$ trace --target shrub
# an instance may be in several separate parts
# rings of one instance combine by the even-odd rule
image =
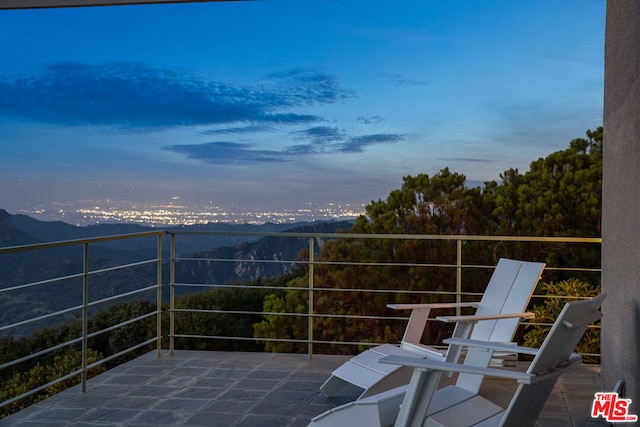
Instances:
[[[537,324],[542,323],[553,323],[568,300],[577,298],[581,299],[594,297],[600,293],[600,288],[574,278],[557,282],[543,283],[541,287],[546,296],[542,304],[535,305],[533,309],[535,316],[534,324],[527,326],[527,331],[524,337],[524,345],[530,347],[540,347],[551,327]],[[599,356],[594,356],[600,354],[600,330],[599,325],[595,327],[589,327],[577,347],[576,352],[583,354],[583,363],[600,363]]]

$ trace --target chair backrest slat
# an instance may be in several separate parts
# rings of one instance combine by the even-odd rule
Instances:
[[[476,311],[478,315],[499,313],[504,314],[524,312],[545,267],[545,263],[517,261],[508,259],[500,259],[498,263],[494,274]],[[499,342],[508,342],[513,339],[520,318],[509,319],[491,320],[479,322],[475,325],[471,335],[471,339]]]
[[[546,376],[544,380],[530,384],[520,384],[503,416],[500,425],[505,426],[517,425],[526,426],[534,426],[536,421],[562,370],[557,369],[568,362],[573,352],[590,324],[601,317],[600,307],[606,295],[602,294],[592,299],[572,302],[566,304],[548,334],[531,364],[527,372],[534,374],[545,374],[556,369],[556,374]]]

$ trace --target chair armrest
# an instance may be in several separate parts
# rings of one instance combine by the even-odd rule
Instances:
[[[521,354],[536,355],[540,349],[530,347],[526,347],[505,343],[501,343],[486,341],[474,340],[462,338],[449,338],[442,341],[445,343],[451,345],[456,345],[470,347],[484,348],[488,350],[507,351],[513,353],[519,353]]]
[[[429,359],[422,359],[403,356],[388,356],[379,360],[384,363],[411,367],[424,370],[476,374],[484,376],[490,376],[515,380],[526,383],[530,383],[535,376],[524,372],[481,367],[477,366],[446,362]]]
[[[515,380],[523,384],[533,384],[549,377],[559,375],[565,369],[579,362],[581,359],[580,355],[572,353],[568,360],[556,368],[541,374],[531,374],[531,373],[490,368],[446,362],[442,362],[429,359],[421,359],[402,356],[389,356],[379,360],[383,363],[406,366],[429,371],[436,371],[466,373]]]
[[[397,310],[430,309],[453,308],[477,307],[479,304],[479,302],[465,302],[463,303],[436,303],[414,304],[387,304],[388,308]]]
[[[447,323],[464,322],[475,322],[483,320],[493,320],[515,318],[522,318],[531,319],[535,317],[535,314],[530,312],[525,312],[521,313],[496,314],[484,315],[474,315],[452,316],[438,316],[434,319]]]

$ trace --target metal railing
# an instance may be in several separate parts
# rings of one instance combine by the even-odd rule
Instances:
[[[87,373],[92,369],[154,344],[159,356],[163,343],[163,303],[168,312],[168,330],[166,347],[173,351],[181,340],[216,340],[273,343],[286,342],[304,346],[309,357],[313,354],[315,346],[324,345],[367,346],[373,343],[318,339],[313,335],[319,318],[328,318],[355,321],[405,321],[406,317],[366,313],[345,315],[333,312],[318,312],[316,304],[319,296],[325,293],[362,295],[366,293],[388,294],[390,300],[394,295],[410,293],[417,300],[424,296],[448,298],[458,302],[479,294],[463,290],[463,279],[468,270],[491,270],[495,265],[462,262],[465,254],[472,251],[466,247],[475,243],[494,245],[498,244],[539,245],[572,244],[601,245],[601,238],[549,238],[502,236],[480,236],[380,235],[337,233],[265,233],[176,231],[171,230],[0,248],[0,266],[9,267],[16,254],[32,254],[40,251],[82,248],[76,264],[82,264],[81,270],[20,284],[0,282],[0,302],[13,293],[27,292],[44,287],[53,287],[52,294],[66,282],[81,282],[82,302],[0,325],[0,338],[19,335],[16,331],[33,331],[40,322],[56,325],[54,319],[78,319],[81,325],[79,336],[10,360],[0,360],[0,375],[6,370],[32,365],[38,358],[75,345],[81,346],[81,365],[58,378],[0,402],[1,408],[69,379],[79,377],[82,389],[86,390]],[[451,262],[370,261],[348,260],[328,261],[317,257],[320,241],[347,239],[354,241],[372,239],[388,242],[407,241],[423,241],[440,242],[455,246]],[[449,291],[423,289],[406,290],[401,289],[342,287],[338,289],[325,285],[319,271],[346,267],[363,268],[445,269],[454,272],[455,286]],[[176,317],[185,314],[219,315],[298,318],[306,323],[306,338],[276,337],[230,336],[214,334],[196,334],[176,329]],[[208,238],[230,236],[242,239],[277,238],[303,240],[307,254],[305,259],[264,259],[228,257],[224,258],[211,258],[206,254],[183,256],[176,249],[176,240],[188,238]],[[298,291],[306,294],[306,310],[302,312],[267,312],[261,310],[177,307],[178,294],[188,295],[187,288],[194,288],[198,291],[213,289],[251,289],[279,293]],[[243,283],[187,282],[177,275],[178,267],[189,262],[203,263],[208,266],[231,263],[235,266],[247,264],[278,265],[288,271],[295,266],[306,269],[307,284],[294,286],[289,284]],[[90,341],[115,330],[155,318],[155,335],[95,361],[89,361]],[[100,307],[112,305],[119,301],[144,298],[155,302],[155,307],[150,311],[95,330],[90,330],[90,320]],[[102,245],[138,239],[154,239],[155,256],[107,265],[100,265]],[[140,271],[143,283],[112,294],[105,294],[109,278],[98,280],[98,276],[123,271]],[[547,265],[545,272],[590,274],[600,277],[600,266],[561,266]],[[100,248],[93,256],[91,248]],[[162,242],[169,239],[169,248]]]
[[[97,367],[137,349],[156,343],[159,354],[161,348],[162,264],[162,239],[165,231],[160,231],[94,238],[35,244],[13,247],[0,248],[0,266],[5,261],[5,269],[11,266],[5,260],[10,254],[31,253],[45,251],[49,249],[80,248],[82,255],[73,261],[81,266],[81,271],[66,275],[50,277],[42,280],[7,286],[0,289],[0,298],[12,293],[65,283],[81,281],[82,303],[51,311],[45,314],[26,318],[16,322],[0,326],[0,336],[14,336],[10,332],[46,321],[46,327],[56,323],[54,319],[71,315],[80,319],[81,327],[80,336],[11,360],[3,360],[0,366],[0,374],[6,369],[22,364],[32,365],[38,358],[76,344],[81,345],[81,362],[78,368],[46,383],[5,400],[0,403],[1,408],[70,379],[80,376],[82,391],[86,391],[87,372]],[[150,316],[157,317],[157,331],[156,336],[122,351],[105,357],[92,363],[88,362],[89,340],[120,327],[132,324]],[[150,259],[103,268],[91,269],[90,247],[101,243],[144,238],[157,238],[157,257]],[[127,320],[96,331],[89,331],[90,310],[105,304],[111,303],[123,298],[133,298],[149,291],[156,291],[157,301],[156,311]],[[92,278],[102,274],[130,269],[146,265],[156,265],[155,283],[149,286],[140,287],[129,291],[93,299],[90,293],[90,283]],[[56,294],[54,289],[50,294]]]

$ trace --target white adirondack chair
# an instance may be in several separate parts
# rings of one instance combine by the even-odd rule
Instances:
[[[588,325],[601,317],[599,309],[605,296],[601,295],[590,300],[573,302],[566,304],[540,349],[507,345],[493,342],[456,338],[447,339],[452,344],[468,346],[469,350],[463,364],[411,357],[390,356],[382,360],[383,364],[399,364],[414,369],[409,385],[402,386],[334,408],[314,418],[308,426],[313,427],[344,427],[365,426],[370,427],[463,426],[528,426],[534,424],[559,375],[569,366],[580,361],[580,356],[572,353]],[[469,377],[484,378],[488,376],[517,380],[520,384],[506,410],[478,395],[474,381],[468,382]],[[526,373],[510,370],[488,368],[486,363],[494,352],[506,349],[535,356]],[[445,372],[459,372],[456,384],[437,389],[441,375]]]
[[[601,318],[600,307],[606,295],[602,294],[592,299],[567,303],[561,312],[540,348],[516,347],[516,351],[535,356],[526,372],[521,372],[488,368],[481,362],[479,366],[466,359],[464,365],[421,359],[392,356],[384,359],[383,363],[401,364],[415,369],[395,424],[396,427],[469,426],[534,426],[537,419],[560,374],[581,359],[579,355],[572,353],[590,324]],[[461,388],[458,384],[436,390],[442,372],[456,372],[484,377],[489,376],[516,380],[519,384],[508,407],[504,409],[485,398]],[[485,353],[504,349],[504,345],[496,343],[453,338],[448,341]]]
[[[321,392],[330,397],[347,384],[353,384],[365,390],[359,398],[363,399],[408,383],[413,369],[406,367],[380,363],[381,359],[391,355],[398,356],[433,359],[442,361],[456,362],[460,355],[460,347],[452,344],[444,351],[419,343],[428,320],[457,323],[452,337],[507,343],[512,340],[520,319],[533,317],[533,313],[523,313],[545,267],[544,263],[518,261],[503,258],[499,260],[481,300],[477,302],[462,303],[408,304],[389,304],[390,309],[412,309],[411,315],[400,346],[385,344],[374,347],[354,357],[335,370],[321,387]],[[455,307],[476,307],[475,315],[428,318],[432,309],[452,308]],[[476,389],[480,387],[481,379],[476,379]]]

